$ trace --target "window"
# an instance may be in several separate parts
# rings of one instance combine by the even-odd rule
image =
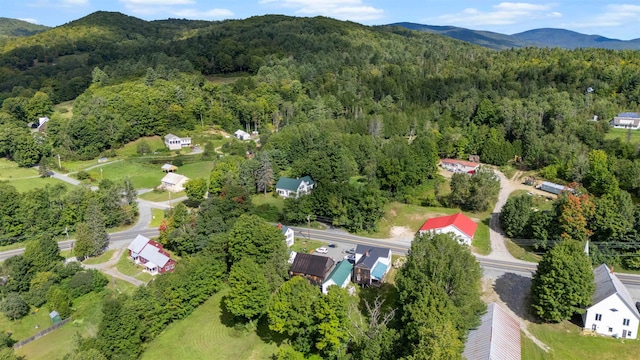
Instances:
[[[627,337],[631,337],[632,333],[631,331],[627,331]]]
[[[629,326],[630,324],[630,320],[628,319],[623,319],[623,325],[625,326]]]
[[[615,312],[619,311],[615,308],[611,308],[613,309],[610,309],[610,311]]]
[[[592,326],[592,331],[596,331],[597,330],[597,326],[598,325],[594,324]]]
[[[596,314],[595,316],[595,320],[597,321],[601,321],[602,319],[602,314]]]
[[[612,333],[613,332],[613,328],[609,327],[608,330],[609,333]]]

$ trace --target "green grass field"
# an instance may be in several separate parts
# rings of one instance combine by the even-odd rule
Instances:
[[[29,168],[19,167],[15,162],[2,158],[0,161],[0,180],[11,180],[25,178],[34,177],[38,177],[39,175],[38,171],[33,168]]]
[[[626,142],[628,138],[629,130],[625,129],[617,129],[611,128],[605,135],[605,140],[609,140],[619,138],[621,141]],[[640,144],[640,131],[635,131],[631,130],[630,133],[630,142],[633,144]]]
[[[165,217],[165,211],[161,209],[152,208],[152,219],[148,227],[155,228],[159,227]]]
[[[230,322],[229,315],[221,310],[221,302],[228,291],[224,290],[213,296],[199,307],[189,316],[168,326],[155,340],[148,345],[147,349],[141,356],[141,360],[170,359],[192,360],[201,359],[271,359],[272,354],[277,350],[276,342],[265,342],[256,332],[239,330],[225,324]],[[262,323],[258,328],[258,333],[270,334]]]
[[[200,161],[195,163],[187,164],[183,165],[178,168],[178,173],[186,176],[191,179],[203,178],[208,180],[212,169],[214,164],[213,161]]]
[[[391,235],[391,228],[394,226],[406,227],[413,233],[417,232],[427,219],[432,217],[455,214],[461,210],[457,209],[438,207],[424,207],[416,205],[403,204],[396,202],[388,203],[385,209],[385,215],[379,223],[379,227],[378,232],[362,234],[368,236],[376,238],[389,238]],[[478,228],[472,245],[479,254],[488,254],[490,251],[490,245],[488,221],[491,212],[476,213],[464,212],[463,213],[478,223]]]
[[[327,246],[328,243],[317,240],[308,240],[304,238],[296,237],[293,245],[289,248],[295,252],[308,253],[312,253],[316,249],[320,247]]]
[[[38,177],[38,178],[23,179],[15,180],[10,181],[10,184],[14,186],[19,192],[26,192],[32,190],[46,187],[48,185],[52,186],[61,184],[67,188],[70,189],[74,186],[63,181],[53,178],[42,178]]]
[[[257,194],[252,196],[252,201],[253,205],[258,206],[266,204],[274,206],[281,211],[284,207],[284,199],[280,197],[274,197],[271,192],[270,192],[265,195],[263,194]]]
[[[160,184],[160,180],[166,175],[161,171],[160,166],[145,163],[128,161],[121,161],[105,165],[101,167],[92,169],[88,171],[92,179],[98,182],[103,179],[109,179],[113,181],[121,181],[128,176],[131,180],[135,188],[139,189],[144,188],[154,188]]]
[[[153,276],[143,271],[143,266],[135,264],[128,256],[128,254],[125,250],[122,254],[117,264],[117,270],[123,274],[134,277],[139,280],[146,282],[149,282],[153,277]]]
[[[640,341],[636,340],[617,339],[600,336],[582,335],[579,327],[567,321],[557,324],[530,324],[529,329],[532,334],[552,349],[551,353],[543,353],[545,359],[572,360],[594,359],[605,360],[628,360],[637,359],[640,352]],[[523,351],[523,359],[541,359],[539,353],[532,351],[528,345]]]
[[[145,137],[129,143],[125,145],[121,148],[115,151],[118,156],[128,157],[139,156],[137,152],[137,146],[139,142],[143,141],[147,142],[152,152],[155,151],[160,150],[165,148],[165,146],[163,138],[159,136],[153,136],[151,137]]]
[[[75,349],[75,334],[78,333],[84,337],[92,336],[96,334],[101,317],[102,303],[102,299],[109,293],[105,291],[100,293],[90,293],[79,298],[74,301],[74,308],[76,309],[72,316],[73,320],[56,330],[39,339],[28,344],[16,350],[17,354],[25,357],[30,360],[41,360],[58,359],[71,352]],[[50,325],[47,311],[43,308],[41,312],[46,318],[40,322],[41,328],[34,331],[34,333],[42,330]],[[6,330],[6,327],[0,327]]]
[[[139,196],[139,198],[150,201],[155,202],[161,202],[165,201],[174,200],[187,195],[184,191],[173,193],[166,191],[152,191],[143,194]],[[178,203],[171,203],[174,207]]]
[[[83,261],[83,264],[91,265],[104,263],[111,259],[115,251],[114,249],[111,249],[96,257],[92,257],[87,259]]]
[[[521,354],[523,360],[542,360],[546,359],[549,354],[547,353],[539,347],[521,331]]]

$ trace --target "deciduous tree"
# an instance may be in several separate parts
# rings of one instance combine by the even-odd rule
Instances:
[[[257,318],[264,313],[269,302],[271,291],[264,274],[264,269],[253,261],[252,259],[247,257],[240,260],[232,265],[228,280],[230,291],[225,301],[228,310],[236,316],[250,320]]]

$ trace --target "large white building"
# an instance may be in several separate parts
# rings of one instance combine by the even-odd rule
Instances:
[[[183,147],[186,147],[191,146],[191,138],[189,137],[179,137],[173,134],[167,134],[164,138],[165,145],[170,149],[168,150],[179,150]]]
[[[427,232],[432,232],[436,234],[440,234],[443,233],[452,235],[455,238],[461,243],[467,245],[471,245],[478,224],[460,212],[452,215],[432,218],[428,219],[419,230],[419,234],[421,235]]]
[[[604,263],[594,270],[594,279],[596,287],[592,300],[592,305],[588,307],[583,315],[584,327],[587,330],[591,330],[602,335],[625,338],[636,339],[637,337],[638,326],[640,322],[640,314],[627,289],[622,283]]]

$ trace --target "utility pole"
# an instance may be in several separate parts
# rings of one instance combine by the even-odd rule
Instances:
[[[310,215],[307,215],[308,229],[308,238],[309,242],[311,240],[310,237]]]
[[[59,153],[57,156],[58,159],[59,169],[62,169],[61,164],[61,159]]]

